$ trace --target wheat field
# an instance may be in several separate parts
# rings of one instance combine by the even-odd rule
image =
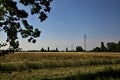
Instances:
[[[91,52],[17,52],[14,54],[7,55],[4,57],[5,56],[0,56],[0,80],[120,80],[119,73],[120,75],[120,53],[104,52],[99,53]]]

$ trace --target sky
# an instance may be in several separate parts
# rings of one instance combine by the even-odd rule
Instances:
[[[47,47],[50,47],[51,49],[55,49],[56,47],[61,50],[65,50],[65,48],[71,49],[71,44],[72,46],[73,44],[74,50],[76,46],[84,46],[84,34],[88,35],[87,36],[86,40],[87,50],[93,49],[94,48],[98,46],[100,46],[101,41],[102,41],[106,44],[108,42],[118,42],[120,39],[120,0],[53,0],[53,2],[51,4],[51,8],[52,8],[50,13],[48,13],[48,19],[41,23],[37,18],[36,16],[29,16],[28,20],[29,22],[29,23],[38,28],[42,31],[41,35],[38,39],[37,37],[37,41],[35,44],[27,42],[27,39],[19,39],[20,41],[20,47],[24,49],[22,50],[40,50],[43,46],[43,48],[47,49]],[[18,5],[22,8],[24,8],[20,6],[21,5]],[[0,38],[2,37],[1,35]]]

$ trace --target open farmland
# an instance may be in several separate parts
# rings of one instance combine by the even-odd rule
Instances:
[[[17,52],[14,54],[7,55],[4,57],[5,56],[0,56],[0,80],[47,80],[45,79],[50,80],[120,80],[120,75],[119,77],[120,71],[120,53],[108,53],[110,52],[105,53],[101,53],[83,52],[61,52]]]

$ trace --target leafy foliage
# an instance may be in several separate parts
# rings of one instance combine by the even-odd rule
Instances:
[[[101,42],[101,47],[97,47],[92,50],[92,51],[97,52],[120,52],[120,41],[117,43],[113,42],[109,42],[106,44],[106,48],[104,45],[104,42]]]
[[[101,48],[97,47],[93,49],[93,52],[101,52]]]
[[[104,42],[101,42],[101,50],[102,52],[106,52],[107,50],[105,46],[104,47]]]
[[[38,18],[40,21],[41,22],[45,20],[46,20],[47,16],[47,12],[50,12],[51,6],[50,8],[50,4],[52,0],[19,0],[19,2],[18,2],[14,0],[0,0],[0,31],[4,31],[7,35],[7,38],[6,43],[9,43],[10,47],[8,48],[17,49],[19,47],[18,34],[19,33],[21,34],[22,38],[28,38],[28,42],[32,42],[34,43],[36,42],[35,38],[40,36],[41,31],[39,31],[36,27],[34,30],[34,27],[28,23],[27,19],[29,15],[28,16],[28,12],[23,9],[19,9],[19,7],[17,5],[18,3],[21,4],[26,7],[29,6],[30,6],[31,10],[30,8],[31,15],[38,15]],[[24,28],[21,27],[23,24]],[[1,43],[0,45],[2,47],[3,47]]]
[[[77,47],[76,48],[76,52],[82,52],[83,50],[84,49],[80,46],[79,46]]]

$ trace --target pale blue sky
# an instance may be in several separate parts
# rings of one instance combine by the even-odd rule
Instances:
[[[48,46],[52,48],[53,49],[57,47],[64,50],[67,46],[70,50],[71,48],[71,44],[75,45],[74,46],[74,47],[79,45],[82,46],[83,46],[83,42],[84,34],[87,34],[87,49],[91,49],[97,46],[100,46],[100,42],[103,41],[106,43],[107,42],[111,41],[116,42],[120,40],[120,0],[53,0],[51,7],[52,7],[50,14],[48,14],[48,19],[45,21],[41,23],[40,22],[35,16],[30,16],[29,18],[29,22],[33,25],[39,28],[42,32],[40,37],[38,38],[37,39],[37,43],[33,45],[32,43],[27,43],[27,40],[25,39],[20,39],[21,47],[25,49],[41,49],[41,47],[47,48]]]

